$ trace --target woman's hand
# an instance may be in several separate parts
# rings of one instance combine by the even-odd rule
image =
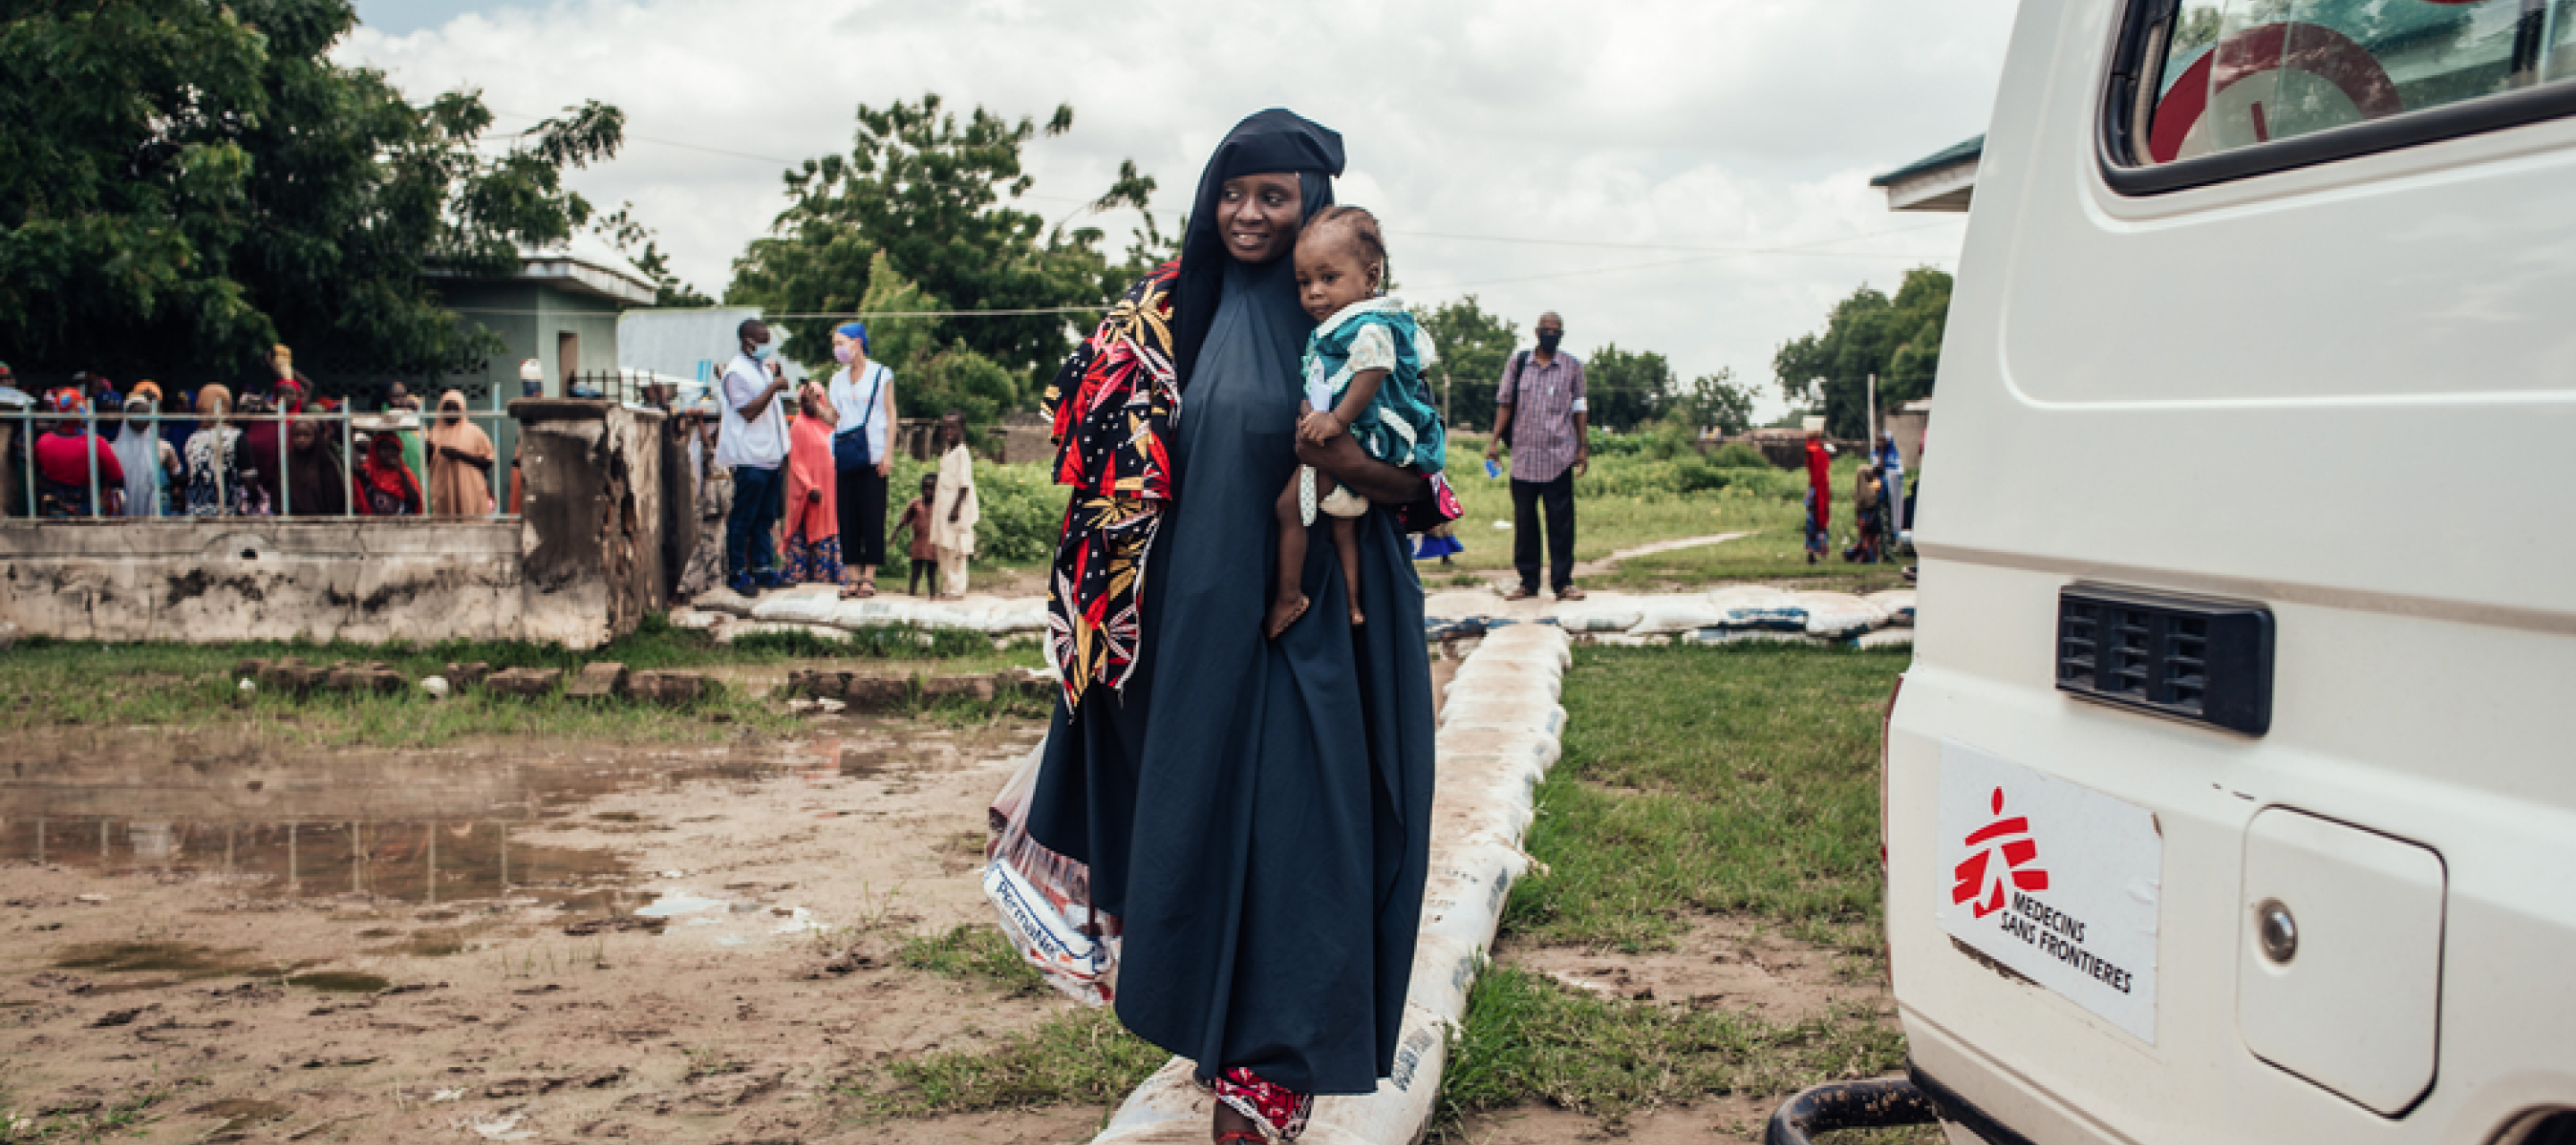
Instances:
[[[819,505],[822,499],[819,489],[813,489],[808,491],[808,496],[809,504],[814,504]]]
[[[1418,472],[1388,464],[1371,457],[1360,448],[1355,438],[1343,433],[1318,444],[1311,444],[1301,439],[1295,447],[1299,461],[1330,474],[1340,483],[1367,500],[1384,504],[1407,504],[1420,497],[1427,486],[1427,480]]]
[[[888,455],[877,462],[875,467],[881,478],[889,477],[892,469],[890,450]]]

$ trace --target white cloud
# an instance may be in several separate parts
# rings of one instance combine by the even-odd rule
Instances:
[[[1540,309],[1563,312],[1576,351],[1605,341],[1664,352],[1685,376],[1726,368],[1766,383],[1775,346],[1820,324],[1826,307],[1863,281],[1889,288],[1915,259],[1856,256],[1917,253],[1949,266],[1964,229],[1955,216],[1890,215],[1867,177],[1984,130],[2011,18],[2010,0],[1952,0],[1930,4],[1700,0],[1583,4],[1418,2],[1046,4],[1025,0],[912,3],[878,0],[564,0],[537,8],[493,5],[395,36],[363,26],[336,54],[384,70],[417,99],[458,86],[481,88],[496,111],[541,115],[593,97],[625,109],[631,143],[615,162],[573,175],[573,185],[604,206],[632,199],[691,281],[720,293],[731,261],[783,206],[778,164],[653,143],[661,139],[789,161],[848,148],[854,107],[939,92],[951,106],[1042,118],[1061,102],[1077,110],[1075,131],[1030,148],[1039,211],[1059,218],[1104,188],[1123,157],[1158,178],[1167,209],[1185,202],[1212,145],[1244,113],[1288,105],[1344,133],[1352,166],[1336,193],[1381,215],[1406,293],[1430,301],[1469,291],[1526,327]],[[1901,229],[1798,253],[1713,258],[1651,269],[1572,273],[1694,258],[1693,248],[1780,248]],[[1459,241],[1420,232],[1640,244],[1628,249]],[[1122,248],[1132,216],[1097,220]]]

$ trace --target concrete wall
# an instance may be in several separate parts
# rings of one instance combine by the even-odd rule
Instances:
[[[589,649],[633,630],[647,612],[667,607],[661,536],[662,415],[593,402],[519,402],[529,478],[528,514],[521,520],[231,518],[122,522],[0,522],[0,618],[25,632],[71,639],[218,642],[296,638],[372,642],[456,638],[529,640]]]

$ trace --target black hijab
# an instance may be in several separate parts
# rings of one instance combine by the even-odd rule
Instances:
[[[1174,361],[1181,383],[1186,386],[1218,309],[1227,266],[1235,261],[1218,232],[1217,206],[1225,180],[1252,174],[1293,171],[1299,175],[1303,220],[1333,203],[1330,178],[1343,172],[1344,158],[1340,134],[1282,108],[1274,108],[1251,115],[1239,123],[1217,147],[1202,174],[1183,241],[1180,273],[1175,304],[1178,321],[1174,345]]]

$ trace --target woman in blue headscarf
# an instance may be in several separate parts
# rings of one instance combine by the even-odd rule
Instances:
[[[827,387],[828,408],[821,415],[832,428],[837,523],[845,580],[843,599],[874,597],[876,569],[885,562],[887,483],[892,467],[890,430],[895,420],[894,375],[884,364],[869,360],[870,339],[864,323],[855,321],[836,327],[831,339],[838,366]]]
[[[1392,1069],[1426,872],[1433,757],[1432,700],[1419,585],[1386,509],[1362,517],[1362,606],[1378,624],[1297,626],[1272,642],[1261,631],[1277,540],[1270,506],[1302,457],[1295,441],[1299,357],[1313,321],[1299,306],[1290,251],[1304,222],[1333,201],[1329,179],[1343,168],[1339,134],[1276,108],[1247,118],[1226,137],[1204,171],[1180,258],[1137,284],[1057,376],[1046,397],[1061,446],[1057,479],[1075,488],[1050,585],[1051,654],[1065,683],[1029,809],[1029,863],[1081,868],[1102,925],[1124,936],[1116,1012],[1139,1035],[1196,1063],[1196,1076],[1216,1092],[1218,1140],[1293,1138],[1317,1094],[1368,1094]],[[1421,476],[1377,462],[1351,447],[1305,457],[1383,507],[1421,494]],[[1311,538],[1302,588],[1325,616],[1349,611],[1329,528]]]

